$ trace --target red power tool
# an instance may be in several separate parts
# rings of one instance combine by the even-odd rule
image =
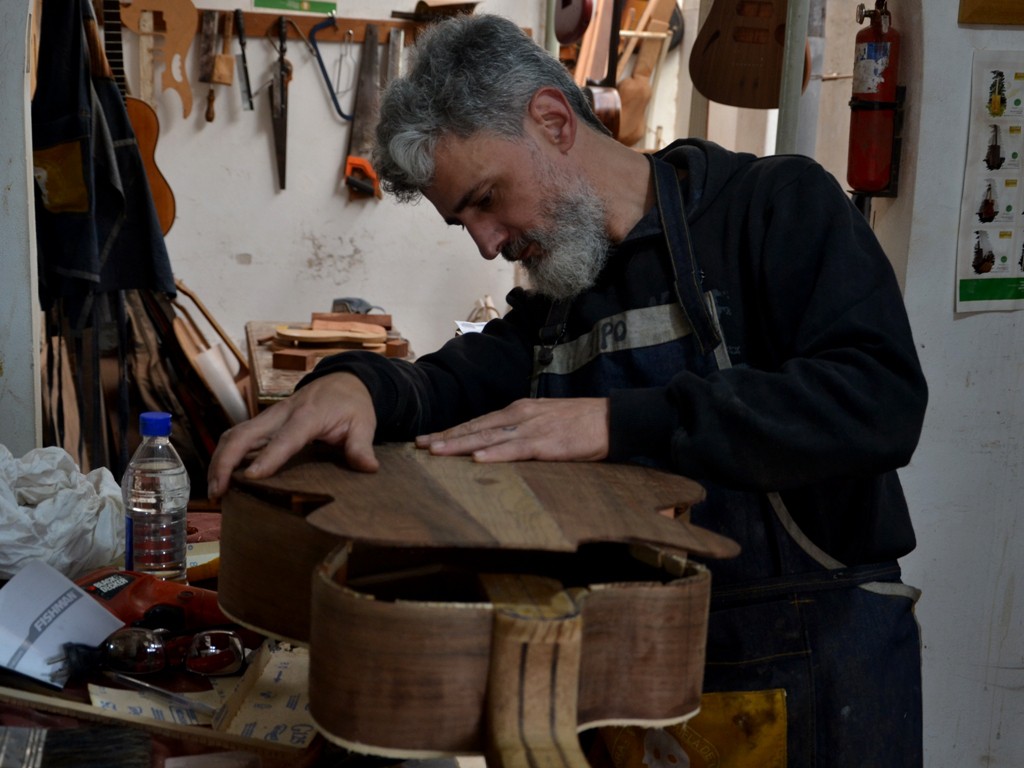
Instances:
[[[126,624],[133,626],[168,630],[173,633],[191,632],[232,624],[231,620],[220,611],[215,591],[162,580],[147,574],[106,567],[78,579],[75,583]]]

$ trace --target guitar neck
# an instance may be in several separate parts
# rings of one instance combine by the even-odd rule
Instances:
[[[103,0],[102,12],[104,35],[104,50],[116,83],[123,98],[128,96],[127,80],[125,74],[125,70],[122,37],[122,30],[119,0]]]

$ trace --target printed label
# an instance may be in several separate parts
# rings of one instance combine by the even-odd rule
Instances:
[[[880,87],[884,80],[884,71],[889,66],[890,50],[890,42],[869,42],[856,44],[852,89],[854,94],[869,94],[878,93]]]

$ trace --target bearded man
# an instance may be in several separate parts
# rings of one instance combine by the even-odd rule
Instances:
[[[610,136],[561,64],[505,19],[481,14],[444,20],[419,38],[409,74],[391,83],[382,99],[374,163],[385,190],[406,202],[424,195],[449,225],[464,227],[487,260],[500,255],[523,266],[531,284],[508,294],[509,313],[411,363],[368,353],[347,353],[322,361],[291,398],[225,433],[211,463],[209,492],[217,497],[247,452],[258,450],[246,473],[264,478],[312,439],[340,445],[353,469],[375,472],[374,441],[410,440],[438,455],[470,455],[478,462],[534,460],[637,462],[696,478],[708,495],[692,512],[693,522],[739,541],[741,556],[714,565],[705,683],[707,695],[735,693],[739,702],[769,702],[786,735],[775,756],[790,767],[916,766],[921,764],[920,640],[912,609],[917,591],[901,583],[897,559],[914,549],[915,537],[897,474],[916,448],[928,396],[894,271],[867,224],[832,177],[810,158],[739,155],[702,140],[680,140],[651,155],[625,147]]]

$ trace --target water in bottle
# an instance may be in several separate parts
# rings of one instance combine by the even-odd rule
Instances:
[[[169,413],[147,412],[140,415],[141,443],[132,458],[123,476],[121,487],[125,506],[126,538],[126,569],[148,574],[167,580],[186,581],[186,554],[187,508],[190,492],[189,477],[178,453],[170,442],[171,418]]]

